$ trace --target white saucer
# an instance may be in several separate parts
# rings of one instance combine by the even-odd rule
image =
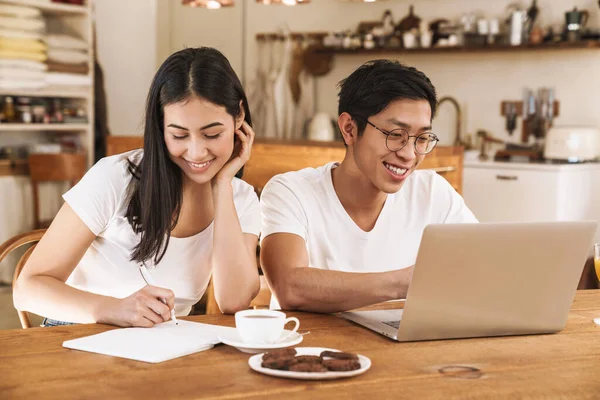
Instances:
[[[270,344],[264,343],[251,344],[242,341],[236,330],[226,335],[219,335],[218,340],[225,344],[236,348],[245,353],[253,354],[262,353],[269,350],[293,346],[302,342],[303,336],[296,332],[292,332],[288,330],[283,330],[282,338],[291,333],[290,337],[283,341]]]
[[[248,362],[251,369],[257,372],[273,376],[285,378],[305,380],[329,380],[353,377],[365,373],[371,366],[371,359],[359,354],[358,356],[361,367],[357,370],[340,372],[333,371],[323,372],[297,372],[272,369],[261,367],[263,354],[257,354],[249,358]],[[297,352],[297,355],[319,355],[323,351],[339,351],[339,350],[324,348],[302,347],[296,348]]]

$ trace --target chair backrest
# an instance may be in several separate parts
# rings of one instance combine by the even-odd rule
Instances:
[[[87,168],[87,161],[85,155],[81,154],[65,153],[57,154],[34,154],[30,155],[28,160],[29,168],[29,174],[31,179],[32,187],[34,215],[34,223],[36,228],[46,227],[40,219],[39,212],[39,194],[38,185],[40,182],[63,181],[69,181],[72,187],[81,179],[85,173]]]
[[[287,142],[264,139],[258,139],[253,145],[251,157],[244,169],[243,180],[253,186],[259,194],[268,181],[277,174],[294,171],[309,167],[318,167],[332,161],[341,162],[345,155],[345,146],[340,142],[320,142],[292,141]]]
[[[106,137],[106,155],[110,156],[118,154],[139,148],[143,148],[143,136],[114,136],[110,135]]]
[[[17,235],[0,245],[0,262],[12,251],[24,245],[34,243],[24,254],[17,263],[13,277],[12,285],[13,290],[17,279],[35,247],[46,231],[45,229],[41,229]],[[31,321],[27,312],[17,310],[20,321],[23,328],[31,328]]]

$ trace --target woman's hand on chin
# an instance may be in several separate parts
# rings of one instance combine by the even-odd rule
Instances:
[[[239,139],[235,144],[233,154],[230,159],[217,174],[213,179],[213,185],[221,183],[230,183],[237,173],[246,163],[250,159],[251,151],[255,136],[255,132],[246,121],[243,121],[240,129],[235,131],[235,133]]]

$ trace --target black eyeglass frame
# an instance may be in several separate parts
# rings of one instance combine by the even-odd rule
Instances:
[[[371,122],[367,118],[357,117],[363,120],[368,124],[386,136],[386,148],[391,151],[394,152],[398,151],[404,148],[408,143],[410,138],[414,137],[416,139],[413,143],[414,148],[416,153],[421,155],[425,155],[430,153],[434,150],[438,143],[439,139],[435,133],[431,132],[425,132],[418,135],[409,135],[407,131],[401,128],[391,131],[386,131],[378,127]],[[406,142],[400,147],[396,149],[392,149],[388,144],[388,140],[390,136],[395,131],[401,131],[407,134]],[[433,141],[433,147],[429,151],[424,153],[419,151],[417,148],[417,142],[420,136],[428,135],[429,139]],[[430,137],[433,136],[433,138]]]

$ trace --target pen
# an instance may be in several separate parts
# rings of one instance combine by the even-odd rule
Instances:
[[[140,265],[139,267],[142,277],[147,285],[157,286],[149,272],[144,265]],[[175,322],[176,325],[178,325],[178,322],[175,316],[175,315],[174,307],[171,311],[171,320]],[[165,300],[161,298],[160,300],[166,305],[167,304]]]

